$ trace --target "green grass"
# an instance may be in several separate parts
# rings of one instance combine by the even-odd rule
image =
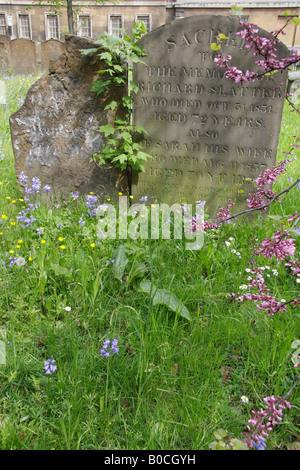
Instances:
[[[183,242],[177,240],[97,241],[94,219],[87,219],[84,201],[67,201],[58,209],[42,204],[35,212],[36,221],[32,227],[23,230],[15,217],[24,205],[16,181],[8,117],[17,109],[19,97],[24,97],[33,77],[6,79],[9,105],[0,107],[0,150],[5,156],[0,162],[0,214],[8,217],[2,220],[0,240],[0,328],[6,331],[6,363],[0,366],[0,449],[64,449],[161,450],[165,449],[204,450],[214,438],[213,431],[219,428],[226,429],[232,437],[240,438],[246,427],[251,409],[260,410],[265,396],[284,396],[298,376],[291,359],[293,341],[299,339],[299,306],[270,317],[251,302],[238,303],[230,301],[228,296],[246,282],[248,262],[251,256],[250,239],[264,239],[287,223],[269,218],[248,222],[243,220],[206,235],[203,248],[198,251],[185,251]],[[299,438],[299,390],[295,389],[290,399],[293,408],[285,412],[283,422],[275,427],[267,442],[268,449],[280,449]],[[276,299],[290,299],[299,296],[299,286],[281,261],[260,259],[261,266],[269,265],[268,286]],[[190,322],[163,304],[153,305],[148,294],[139,290],[140,282],[150,278],[157,287],[171,291],[190,310]],[[299,135],[299,119],[285,107],[278,155],[290,149],[290,135]],[[269,214],[288,215],[299,209],[299,191],[293,189],[283,204],[273,206]],[[115,264],[109,264],[122,242],[126,246],[128,260],[122,283],[115,276]],[[299,150],[295,150],[296,158],[276,184],[277,191],[285,187],[289,176],[296,178],[300,172]],[[120,354],[107,358],[100,353],[104,339],[119,339]],[[56,360],[57,369],[53,375],[45,376],[44,363],[48,358]],[[9,266],[9,256],[19,256],[25,259],[25,266]],[[77,222],[83,213],[86,223],[83,228]],[[241,396],[248,396],[249,404],[241,402]],[[273,276],[272,269],[278,269],[279,276]],[[44,227],[41,236],[35,230]],[[232,237],[230,248],[225,244]],[[234,247],[240,256],[230,251]]]

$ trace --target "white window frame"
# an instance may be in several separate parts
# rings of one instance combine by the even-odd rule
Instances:
[[[9,34],[8,33],[8,25],[7,16],[6,12],[2,11],[0,11],[0,15],[2,16],[3,14],[5,21],[5,28],[6,30],[5,35]]]
[[[56,40],[60,40],[60,20],[59,15],[56,14],[52,12],[45,12],[44,19],[45,17],[45,39],[48,40],[52,39]],[[54,38],[49,35],[48,24],[48,17],[50,17],[51,16],[55,16],[57,19],[58,34],[58,38]]]
[[[136,14],[135,15],[135,22],[140,21],[142,21],[137,18],[140,17],[148,17],[149,19],[149,31],[146,32],[150,32],[152,29],[152,20],[151,13],[138,13]]]
[[[77,31],[79,36],[82,37],[92,38],[93,36],[93,29],[92,18],[92,14],[90,13],[82,13],[84,12],[77,14]],[[81,20],[80,22],[81,17],[88,17],[90,22],[90,35],[88,36],[82,36],[81,25]]]
[[[32,40],[32,30],[31,21],[31,17],[30,13],[17,12],[17,26],[18,38],[21,38],[28,39]],[[29,20],[29,29],[30,37],[25,37],[21,35],[22,31],[21,30],[21,22],[20,17],[23,16],[27,16]]]
[[[111,19],[114,17],[120,17],[121,19],[121,28],[119,29],[124,29],[124,14],[120,13],[116,13],[112,14],[108,14],[108,32],[109,34],[113,34],[112,32],[111,23]]]

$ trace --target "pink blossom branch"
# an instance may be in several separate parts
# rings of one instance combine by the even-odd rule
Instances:
[[[272,203],[282,195],[289,192],[290,190],[300,182],[300,178],[299,177],[296,181],[287,188],[283,190],[279,193],[274,196],[266,203],[258,207],[253,208],[244,210],[240,212],[230,216],[224,221],[228,222],[227,221],[235,218],[241,215],[253,212],[257,210],[263,210],[270,206]]]

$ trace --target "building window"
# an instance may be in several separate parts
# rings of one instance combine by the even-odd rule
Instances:
[[[28,14],[18,14],[18,29],[19,37],[22,38],[31,39],[31,29],[30,18]]]
[[[79,15],[78,18],[78,35],[82,37],[92,37],[92,31],[91,16],[89,15]]]
[[[59,32],[59,25],[58,16],[56,15],[50,14],[46,14],[46,40],[51,39],[51,38],[59,40],[60,37]]]
[[[0,13],[0,35],[6,35],[7,32],[6,27],[6,18],[4,13]]]
[[[119,36],[117,37],[122,37],[122,31],[121,31],[123,27],[123,16],[121,15],[110,15],[109,18],[109,31],[108,29],[109,34]]]
[[[150,14],[146,14],[142,15],[142,14],[140,15],[136,15],[136,22],[143,22],[145,25],[147,32],[147,33],[150,32],[151,28],[150,18]]]

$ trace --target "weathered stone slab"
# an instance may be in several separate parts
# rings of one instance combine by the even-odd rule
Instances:
[[[23,106],[10,117],[10,124],[13,148],[15,159],[16,176],[22,172],[30,178],[36,176],[42,179],[44,184],[50,184],[57,195],[62,194],[68,198],[71,190],[84,195],[92,191],[97,195],[114,195],[127,189],[126,175],[111,165],[98,166],[89,160],[93,154],[99,152],[104,143],[103,137],[98,131],[100,126],[113,121],[117,112],[121,117],[123,111],[120,106],[112,112],[103,109],[113,99],[120,104],[122,89],[114,89],[108,94],[98,96],[90,90],[95,80],[99,78],[98,71],[104,68],[106,64],[100,61],[96,54],[82,55],[79,50],[93,47],[93,43],[83,38],[68,36],[65,41],[65,53],[61,55],[57,61],[50,61],[50,72],[40,79],[30,88]]]
[[[19,38],[11,41],[11,51],[12,65],[13,71],[16,75],[23,74],[31,74],[36,72],[38,67],[37,59],[36,46],[35,42],[28,39]]]
[[[51,39],[46,41],[39,44],[41,52],[41,62],[40,66],[42,71],[46,70],[48,71],[49,69],[51,59],[52,60],[56,61],[61,55],[64,52],[65,48],[64,43],[55,39]]]
[[[9,72],[11,67],[11,55],[10,44],[10,40],[9,36],[4,35],[0,35],[0,76]]]
[[[277,83],[286,82],[286,72],[275,75],[275,81],[269,77],[263,78],[257,82],[248,82],[242,85],[224,78],[224,69],[219,67],[213,62],[217,54],[209,46],[220,32],[228,37],[225,43],[224,52],[232,55],[232,64],[245,71],[255,69],[252,53],[245,49],[244,40],[235,33],[242,28],[237,20],[222,16],[209,15],[184,18],[165,25],[146,35],[142,41],[147,55],[145,59],[147,67],[139,64],[134,67],[134,82],[140,87],[134,102],[134,123],[142,125],[149,134],[143,142],[145,150],[154,157],[145,164],[146,173],[134,174],[132,192],[136,200],[144,195],[170,204],[184,201],[192,204],[199,200],[206,200],[208,212],[213,213],[218,204],[226,203],[227,197],[234,198],[239,190],[238,201],[244,201],[253,186],[246,178],[255,178],[267,168],[271,168],[275,164],[283,103]],[[277,52],[287,57],[290,53],[281,42]],[[266,31],[260,30],[261,36],[270,36]]]

